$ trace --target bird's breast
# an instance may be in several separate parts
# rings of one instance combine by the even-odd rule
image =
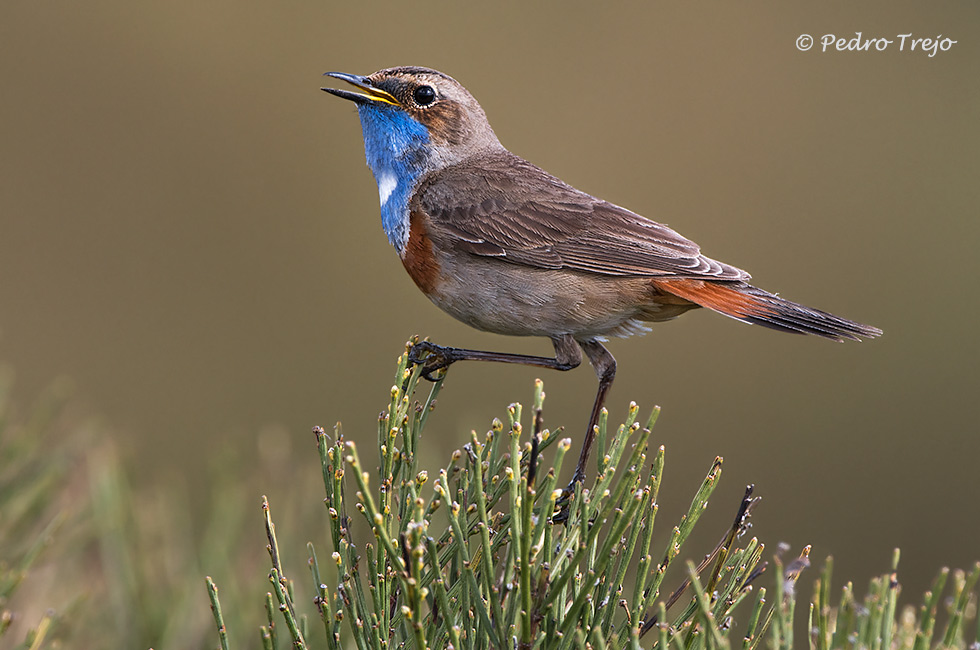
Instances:
[[[440,283],[440,266],[433,249],[433,243],[428,231],[425,215],[418,211],[411,211],[409,218],[408,236],[401,254],[402,262],[406,270],[418,287],[428,296],[434,293]]]

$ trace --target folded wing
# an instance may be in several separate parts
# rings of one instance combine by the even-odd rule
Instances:
[[[496,257],[507,262],[548,269],[564,268],[605,275],[695,278],[744,281],[750,277],[746,272],[703,256],[697,245],[666,226],[579,191],[524,160],[503,151],[479,162],[480,174],[450,168],[441,171],[437,181],[422,181],[415,199],[431,221],[432,234],[457,249],[476,255]]]

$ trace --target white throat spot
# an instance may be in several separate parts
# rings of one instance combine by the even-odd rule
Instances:
[[[392,172],[384,172],[378,179],[378,188],[381,207],[385,205],[396,188],[398,183],[397,177]]]

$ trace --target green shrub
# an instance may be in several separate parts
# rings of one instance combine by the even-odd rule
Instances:
[[[423,404],[413,401],[420,373],[408,367],[407,353],[400,360],[388,408],[380,420],[376,464],[366,465],[354,443],[316,429],[330,526],[329,556],[308,545],[313,587],[303,591],[312,595],[319,631],[315,632],[308,616],[297,612],[296,588],[283,569],[268,502],[263,502],[272,568],[267,603],[268,622],[260,629],[265,648],[277,647],[277,609],[294,647],[320,646],[374,650],[385,648],[697,648],[760,647],[766,639],[773,648],[802,647],[793,634],[796,579],[808,565],[809,548],[785,564],[778,553],[769,571],[758,539],[741,539],[756,501],[750,485],[729,530],[699,565],[676,562],[721,475],[722,459],[715,460],[687,512],[669,534],[665,549],[654,550],[653,536],[665,449],[649,449],[648,440],[657,410],[641,426],[636,405],[631,405],[625,422],[610,433],[604,413],[597,432],[597,473],[588,485],[576,484],[572,493],[561,490],[558,477],[571,442],[542,427],[543,386],[536,383],[530,432],[525,432],[520,404],[509,407],[507,426],[497,420],[484,439],[476,436],[440,470],[419,470],[417,453],[425,423],[442,383],[433,384]],[[810,648],[931,648],[946,569],[918,613],[908,608],[896,615],[898,584],[894,573],[874,580],[863,603],[856,602],[852,585],[845,586],[838,608],[830,606],[831,562],[827,563],[809,611]],[[967,647],[963,621],[975,607],[979,563],[969,575],[956,572],[942,647]],[[215,584],[207,580],[223,648],[228,643]],[[360,546],[354,526],[367,526],[374,541]],[[681,585],[669,593],[661,592],[668,574]],[[765,574],[773,585],[773,599],[760,585]],[[553,452],[551,466],[545,471],[544,454]],[[731,638],[737,616],[741,639]]]

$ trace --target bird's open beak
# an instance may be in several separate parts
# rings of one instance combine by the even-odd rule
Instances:
[[[373,102],[381,102],[400,107],[398,100],[389,93],[373,86],[368,78],[363,76],[338,72],[328,72],[324,75],[344,80],[356,88],[361,92],[354,92],[331,88],[321,88],[326,92],[359,104],[365,104]]]

